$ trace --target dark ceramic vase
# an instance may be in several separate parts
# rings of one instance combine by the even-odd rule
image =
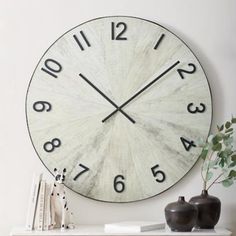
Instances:
[[[220,200],[216,197],[209,195],[208,194],[207,190],[203,190],[201,195],[191,198],[189,202],[195,205],[198,209],[198,214],[197,221],[195,226],[196,228],[205,229],[213,229],[214,227],[217,223],[219,219],[221,210],[221,204]]]
[[[185,232],[190,232],[194,226],[196,222],[197,214],[197,208],[193,205],[186,202],[183,196],[180,196],[177,202],[175,202],[168,204],[165,208],[165,215],[166,221],[168,225],[172,231]]]

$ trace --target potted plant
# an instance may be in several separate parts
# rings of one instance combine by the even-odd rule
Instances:
[[[201,171],[201,175],[203,180],[203,187],[202,194],[198,196],[194,197],[190,199],[190,203],[196,205],[198,209],[198,217],[196,225],[197,228],[205,228],[209,229],[213,228],[217,223],[219,219],[220,215],[221,204],[219,199],[215,197],[208,195],[208,191],[213,185],[217,184],[221,184],[225,187],[231,186],[236,180],[236,151],[233,146],[234,136],[234,131],[233,124],[236,124],[236,118],[232,117],[232,119],[221,126],[217,126],[217,132],[209,136],[206,142],[200,142],[198,146],[202,148],[200,156],[203,160]]]

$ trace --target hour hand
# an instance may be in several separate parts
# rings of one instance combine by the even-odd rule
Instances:
[[[85,81],[100,94],[111,104],[115,107],[117,111],[119,111],[128,119],[133,123],[135,123],[135,120],[134,120],[127,114],[117,105],[109,98],[99,89],[90,81],[82,74],[80,72],[79,76]]]

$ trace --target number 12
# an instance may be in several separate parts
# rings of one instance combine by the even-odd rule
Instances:
[[[127,26],[126,23],[122,22],[120,22],[116,24],[113,21],[111,24],[111,39],[114,40],[127,40],[127,37],[122,36],[126,31],[127,30]],[[116,36],[116,27],[117,29],[120,28],[121,30]]]

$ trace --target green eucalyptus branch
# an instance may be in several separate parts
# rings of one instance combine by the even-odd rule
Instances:
[[[231,121],[228,121],[224,124],[220,126],[217,126],[217,131],[215,135],[210,135],[205,143],[201,144],[202,150],[200,157],[204,160],[201,169],[201,175],[203,182],[203,189],[208,190],[215,184],[221,183],[223,186],[228,187],[232,185],[236,180],[236,150],[233,150],[234,142],[233,136],[234,132],[233,124],[236,124],[236,118],[232,117]],[[224,175],[224,179],[220,181],[218,180]],[[212,183],[207,186],[209,181]],[[212,177],[215,180],[211,181]]]
[[[207,169],[205,174],[205,178],[203,177],[203,181],[204,181],[203,186],[203,190],[206,190],[207,186],[207,177],[209,172],[210,166],[210,162],[214,153],[213,151],[211,152],[210,153],[204,161],[204,162],[208,161],[207,165]],[[202,171],[203,171],[203,169],[202,167]],[[202,176],[203,176],[203,174],[202,172]],[[203,164],[202,166],[203,167]]]
[[[218,183],[221,183],[223,181],[217,182],[217,180],[223,176],[223,173],[220,173],[222,174],[218,174],[220,175],[210,184],[206,190],[209,190],[211,186],[212,187],[214,184]]]
[[[206,181],[203,175],[203,166],[202,164],[201,171],[201,175],[203,182],[203,190],[207,189],[206,188]]]

